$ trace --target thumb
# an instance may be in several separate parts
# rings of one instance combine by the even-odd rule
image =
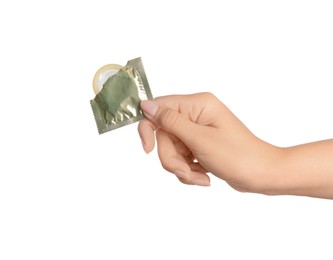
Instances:
[[[172,134],[176,136],[185,143],[187,144],[194,141],[199,137],[197,136],[198,130],[198,125],[182,115],[177,111],[167,107],[158,105],[156,101],[145,100],[141,102],[141,107],[146,117],[154,123],[159,127]]]

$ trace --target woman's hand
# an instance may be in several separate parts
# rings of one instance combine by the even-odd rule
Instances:
[[[300,195],[325,198],[333,198],[333,139],[321,141],[285,148],[279,148],[265,142],[254,136],[230,110],[212,94],[203,93],[194,95],[174,96],[167,96],[158,98],[154,101],[142,101],[141,106],[147,118],[139,123],[139,131],[144,149],[148,153],[154,148],[155,142],[154,132],[156,131],[156,137],[159,157],[164,168],[173,173],[184,183],[206,186],[210,185],[209,172],[229,183],[235,190],[271,194],[279,194]]]
[[[208,93],[200,93],[202,94],[169,96],[160,97],[152,101],[142,101],[141,106],[148,119],[141,121],[138,127],[144,150],[148,153],[153,150],[155,143],[155,130],[158,149],[158,154],[163,167],[168,171],[175,174],[182,183],[206,186],[210,186],[210,180],[207,171],[226,181],[237,190],[258,192],[269,188],[269,176],[266,170],[276,165],[280,153],[280,149],[264,142],[254,136],[230,110],[212,94]]]

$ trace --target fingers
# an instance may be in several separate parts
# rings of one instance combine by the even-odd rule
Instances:
[[[193,161],[189,163],[189,168],[190,166],[191,171],[193,171],[201,173],[207,173],[208,171],[203,167],[202,166],[200,163],[196,162],[193,162]]]
[[[200,172],[193,172],[192,170],[191,176],[191,180],[183,178],[177,176],[180,181],[185,184],[195,185],[202,186],[210,186],[210,179],[208,175]]]
[[[154,133],[157,128],[157,126],[150,121],[146,119],[141,121],[140,120],[138,127],[139,136],[140,136],[143,148],[146,153],[150,153],[154,148],[155,144],[155,135]]]
[[[171,109],[165,106],[159,106],[156,101],[145,100],[141,102],[141,107],[148,119],[166,131],[176,136],[186,144],[191,144],[197,140],[198,140],[198,134],[200,134],[200,126],[190,120],[183,115],[178,112],[177,110]]]
[[[158,155],[162,164],[163,168],[172,173],[173,173],[182,178],[188,179],[190,174],[191,170],[189,166],[184,158],[177,150],[175,143],[172,139],[170,135],[161,129],[159,129],[156,134],[156,136],[158,147]]]
[[[154,131],[156,131],[156,136],[158,147],[158,153],[162,166],[168,171],[175,174],[182,183],[206,186],[210,186],[210,180],[206,170],[198,163],[193,162],[193,156],[191,151],[195,151],[200,145],[206,135],[204,130],[206,126],[214,126],[214,122],[216,110],[216,98],[209,94],[197,94],[199,95],[179,96],[170,96],[158,98],[155,101],[147,100],[141,102],[141,107],[148,120],[141,121],[138,128],[144,150],[148,153],[153,149],[155,144]],[[209,109],[205,108],[209,105]]]
[[[167,133],[161,129],[159,129],[156,134],[157,141],[158,147],[158,154],[163,168],[170,172],[175,174],[179,178],[181,182],[188,184],[193,184],[203,186],[210,186],[210,180],[207,174],[205,173],[206,171],[200,164],[192,162],[188,164],[186,155],[189,151],[183,151],[183,154],[179,153],[179,149],[177,149],[175,140]]]

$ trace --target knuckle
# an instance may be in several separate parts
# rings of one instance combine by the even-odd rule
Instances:
[[[171,168],[169,164],[163,159],[160,158],[161,166],[166,170],[170,172],[171,172]]]
[[[206,99],[207,100],[211,100],[216,99],[216,96],[210,92],[204,92],[200,94],[202,98]]]
[[[161,127],[164,128],[173,128],[177,123],[179,119],[179,115],[177,112],[170,109],[165,109],[167,110],[162,111],[160,117],[160,122],[159,122]]]
[[[188,185],[192,185],[191,181],[183,178],[179,178],[178,176],[179,181],[184,184]]]

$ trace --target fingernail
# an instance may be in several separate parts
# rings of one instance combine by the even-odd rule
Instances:
[[[210,181],[206,179],[196,178],[198,179],[193,179],[192,182],[192,184],[202,186],[210,186]]]
[[[180,170],[177,170],[173,173],[178,177],[183,179],[187,179],[188,178],[188,174],[184,171]]]
[[[158,109],[158,105],[153,101],[147,100],[143,100],[141,103],[141,107],[145,114],[147,114],[153,117],[154,117]]]

